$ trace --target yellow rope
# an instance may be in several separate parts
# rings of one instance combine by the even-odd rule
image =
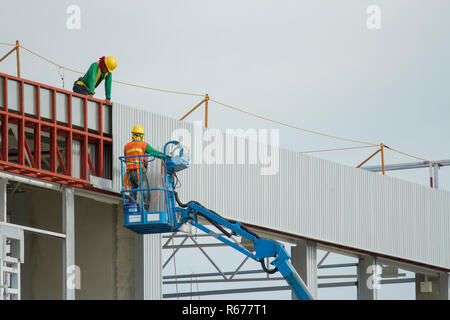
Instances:
[[[58,68],[67,70],[75,73],[82,74],[84,73],[73,69],[68,68],[62,65],[60,65],[53,61],[31,50],[21,45],[19,45],[20,47],[21,48],[36,56],[45,61],[58,67]]]
[[[301,154],[306,153],[316,153],[321,152],[338,151],[344,150],[357,149],[367,148],[378,147],[382,145],[377,145],[375,146],[357,146],[353,147],[335,148],[329,149],[313,150],[300,152]]]
[[[140,88],[157,91],[168,93],[172,93],[176,94],[193,96],[204,97],[204,94],[191,93],[187,92],[176,91],[163,89],[149,87],[135,84],[125,82],[114,80],[112,81],[119,84],[121,84],[135,87]]]
[[[324,133],[307,129],[299,127],[282,122],[270,119],[269,118],[252,113],[223,103],[213,99],[209,100],[212,101],[216,103],[226,107],[245,114],[261,119],[274,123],[284,126],[299,130],[318,135],[345,141],[357,143],[364,144],[371,146],[378,146],[378,144],[362,141],[351,139],[340,137]]]
[[[346,141],[369,145],[372,146],[377,146],[378,144],[339,137],[324,133],[306,129],[295,126],[271,119],[251,113],[238,108],[227,105],[216,100],[210,99],[212,101],[216,103],[235,110],[258,118],[275,123],[292,128],[315,134]],[[206,96],[203,94],[192,93],[169,90],[155,88],[139,85],[129,83],[115,80],[112,81],[116,83],[145,89],[158,91],[162,92],[178,94],[194,96],[202,97]],[[35,52],[27,48],[20,45],[20,47],[32,54],[62,69],[81,74],[83,74],[82,72],[65,67]]]
[[[156,88],[140,85],[125,82],[121,81],[113,80],[113,82],[120,84],[125,85],[151,90],[169,93],[194,96],[203,97],[204,95],[205,94],[201,94],[185,92],[170,90]],[[70,71],[76,73],[80,74],[84,74],[83,72],[69,68],[68,68],[53,61],[27,48],[20,45],[21,48],[25,50],[43,60],[58,67],[58,68]]]
[[[307,153],[320,152],[344,150],[371,147],[378,147],[380,144],[345,138],[325,133],[303,128],[279,121],[275,120],[240,109],[213,99],[209,99],[218,104],[236,111],[267,121],[287,127],[299,130],[313,134],[327,137],[335,139],[367,145],[362,147],[354,147],[330,149],[306,151],[300,153]],[[162,89],[129,83],[121,81],[113,80],[115,83],[156,91],[184,95],[203,97],[206,96],[203,94],[193,93]],[[41,59],[62,69],[80,74],[84,74],[83,72],[66,67],[55,62],[23,46],[19,44],[19,47]],[[410,157],[424,161],[430,161],[425,159],[403,152],[385,145],[386,148],[393,151]],[[16,44],[4,43],[0,42],[0,45],[16,47]]]
[[[404,155],[413,158],[426,162],[430,162],[431,161],[420,157],[414,156],[412,155],[401,151],[390,147],[385,145],[383,146],[386,147],[388,149],[393,151]]]

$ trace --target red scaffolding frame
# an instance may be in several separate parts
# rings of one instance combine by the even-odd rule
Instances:
[[[109,146],[108,151],[112,153],[112,136],[104,132],[103,113],[104,101],[28,80],[1,73],[0,74],[3,98],[0,102],[0,114],[1,128],[0,169],[7,171],[41,179],[84,188],[90,186],[89,173],[99,177],[105,178],[105,164],[104,153],[105,147]],[[82,112],[82,121],[81,126],[74,125],[72,121],[72,105],[73,97],[81,98],[83,103]],[[26,84],[34,87],[35,93],[34,113],[30,114],[25,112],[25,97],[24,88]],[[41,89],[49,90],[51,94],[51,110],[50,119],[42,116],[41,107]],[[13,79],[19,86],[18,99],[19,103],[18,108],[14,109],[9,105],[8,86]],[[17,154],[12,153],[8,145],[10,124],[17,125]],[[64,107],[67,108],[65,117],[66,121],[57,121],[57,109],[61,111],[61,106],[57,106],[57,93],[63,94],[67,99]],[[80,151],[79,176],[74,177],[73,149],[74,141],[79,141]],[[89,128],[88,123],[88,102],[92,102],[97,108],[97,116],[95,129]],[[49,150],[42,150],[42,134],[49,137]],[[26,136],[26,128],[34,132],[32,150]],[[42,168],[42,156],[49,153],[49,169]],[[95,146],[95,155],[93,160],[89,153],[89,144]],[[58,136],[65,141],[62,153],[58,144]],[[108,170],[112,171],[112,163],[107,163]],[[107,161],[112,161],[112,155],[108,155]],[[106,173],[110,177],[112,172]]]

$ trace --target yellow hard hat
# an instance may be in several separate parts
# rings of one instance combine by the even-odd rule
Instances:
[[[104,61],[107,68],[110,73],[112,73],[116,67],[117,66],[117,62],[115,58],[116,57],[111,56],[107,56]]]
[[[145,136],[144,130],[142,126],[138,125],[135,125],[132,130],[131,133],[136,134],[141,134],[141,135]]]

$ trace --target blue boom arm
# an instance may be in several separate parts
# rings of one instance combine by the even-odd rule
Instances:
[[[188,223],[214,237],[218,240],[256,261],[260,262],[264,271],[271,273],[280,272],[299,300],[311,300],[312,296],[304,283],[290,263],[290,256],[280,242],[261,238],[239,222],[226,219],[195,201],[191,201],[185,204],[179,200],[174,181],[178,181],[176,173],[189,167],[189,158],[183,154],[183,149],[180,143],[176,141],[168,141],[164,147],[163,168],[164,179],[162,188],[142,188],[142,181],[139,181],[139,188],[127,189],[123,183],[122,187],[125,227],[135,232],[142,234],[173,232],[179,231],[182,225]],[[163,190],[166,211],[146,211],[142,197],[140,203],[136,200],[130,201],[129,193],[158,192]],[[232,237],[238,235],[248,240],[252,243],[254,250],[250,250],[239,243]],[[127,157],[120,157],[121,162],[122,182],[124,180]],[[275,269],[269,270],[264,263],[265,258],[275,258],[271,263]],[[221,232],[213,232],[199,217],[201,216]],[[139,164],[149,161],[150,155],[134,156],[139,158]],[[169,155],[167,151],[170,145],[176,146]]]
[[[266,271],[272,273],[278,270],[294,292],[298,299],[303,300],[312,300],[312,296],[308,290],[305,284],[292,266],[289,260],[290,256],[281,243],[277,241],[259,238],[259,237],[245,228],[241,223],[227,220],[223,218],[213,211],[206,208],[197,202],[191,201],[186,204],[182,204],[176,195],[176,200],[182,209],[178,209],[182,217],[176,229],[184,223],[189,223],[213,237],[251,258],[256,261],[260,262]],[[230,235],[223,227],[227,228],[233,233],[250,240],[255,249],[254,253],[236,242],[229,240]],[[199,222],[199,215],[203,216],[205,219],[222,231],[222,234],[214,232],[203,224]],[[276,268],[271,272],[264,267],[264,259],[271,257],[276,258],[270,263]]]

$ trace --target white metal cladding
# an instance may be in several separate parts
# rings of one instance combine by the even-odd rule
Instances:
[[[190,168],[179,173],[182,184],[179,193],[182,201],[196,200],[225,217],[283,232],[348,247],[450,269],[450,192],[430,188],[391,177],[382,175],[283,149],[279,149],[279,169],[276,175],[260,175],[261,164],[191,164]],[[146,131],[146,141],[159,150],[169,140],[174,130],[184,128],[193,134],[198,126],[120,104],[113,104],[113,183],[115,190],[120,191],[120,170],[118,157],[123,154],[123,146],[129,141],[131,128],[136,124],[142,125]],[[246,150],[256,143],[246,139]],[[152,179],[160,174],[158,170],[151,170]]]
[[[135,235],[135,254],[136,258],[135,263],[135,295],[136,299],[145,300],[162,300],[162,270],[161,235],[156,234],[150,235]]]

